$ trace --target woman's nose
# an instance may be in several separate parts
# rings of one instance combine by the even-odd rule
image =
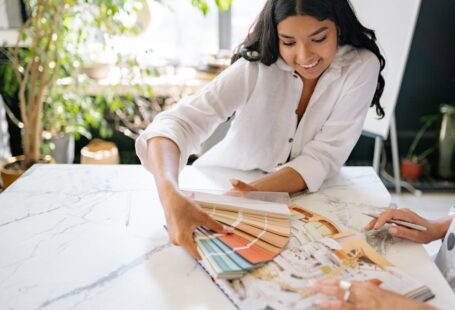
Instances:
[[[300,64],[304,64],[307,62],[312,60],[313,54],[310,48],[304,44],[301,44],[298,48],[297,50],[296,57],[298,63]]]

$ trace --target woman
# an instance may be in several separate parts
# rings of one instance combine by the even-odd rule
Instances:
[[[443,238],[443,243],[435,261],[441,272],[455,291],[455,221],[453,221],[453,216],[437,220],[431,221],[424,219],[408,209],[393,209],[383,212],[378,218],[371,221],[365,228],[366,231],[383,227],[388,220],[392,219],[405,221],[418,224],[427,228],[426,232],[410,229],[400,226],[393,225],[387,230],[391,235],[420,243],[426,243]],[[340,281],[333,279],[313,283],[313,287],[314,291],[332,296],[337,297],[337,300],[328,300],[316,302],[318,306],[323,309],[330,309],[334,310],[347,309],[372,309],[376,310],[383,309],[401,309],[405,310],[424,309],[435,309],[429,305],[380,288],[368,282],[353,282],[352,285]]]
[[[384,86],[384,81],[380,73],[385,63],[376,43],[374,32],[361,25],[347,0],[267,0],[252,31],[233,56],[233,64],[194,96],[183,98],[172,111],[160,114],[136,142],[137,153],[143,165],[153,173],[165,214],[171,241],[186,248],[194,257],[200,258],[192,238],[192,233],[197,226],[204,225],[218,232],[224,232],[223,227],[203,212],[201,208],[182,194],[178,187],[178,172],[185,166],[188,157],[214,130],[220,123],[224,122],[235,113],[235,117],[225,138],[197,160],[194,164],[228,167],[246,170],[259,169],[269,173],[248,185],[235,179],[232,184],[235,189],[294,192],[306,189],[312,192],[318,190],[324,180],[337,172],[347,159],[360,135],[368,107],[374,106],[379,116],[383,116],[384,112],[379,102]]]

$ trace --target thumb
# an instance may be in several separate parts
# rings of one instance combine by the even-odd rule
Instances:
[[[192,240],[187,244],[185,244],[183,245],[186,250],[197,260],[201,260],[202,258],[194,241]]]

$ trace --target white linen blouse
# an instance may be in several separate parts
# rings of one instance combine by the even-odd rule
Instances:
[[[190,154],[198,150],[202,142],[210,136],[219,124],[224,123],[235,111],[235,117],[225,138],[195,161],[194,165],[218,166],[246,170],[260,169],[266,172],[271,172],[284,167],[291,167],[303,177],[310,192],[317,191],[326,178],[336,173],[347,159],[361,133],[366,115],[376,89],[380,65],[377,57],[368,50],[347,45],[339,47],[333,61],[320,78],[304,114],[299,122],[296,113],[304,84],[301,78],[280,58],[270,66],[255,62],[239,59],[197,93],[182,99],[169,111],[160,113],[136,141],[136,151],[143,165],[150,171],[147,155],[147,140],[157,136],[167,137],[176,143],[180,150],[180,170],[184,167]]]

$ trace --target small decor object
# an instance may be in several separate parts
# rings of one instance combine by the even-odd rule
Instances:
[[[401,162],[401,173],[403,178],[407,180],[413,181],[421,179],[422,176],[424,171],[424,164],[425,163],[414,160],[403,159]]]
[[[85,66],[81,68],[82,72],[86,74],[87,76],[96,81],[98,81],[107,78],[112,67],[112,65],[107,63],[95,63],[89,66]]]
[[[74,160],[75,148],[75,137],[71,134],[65,134],[61,135],[55,136],[50,136],[48,140],[49,148],[50,155],[55,159],[56,163],[63,164],[72,164]]]
[[[0,174],[2,181],[2,188],[5,189],[9,186],[25,172],[25,170],[21,168],[25,159],[24,154],[19,156],[11,157],[4,161],[0,166]],[[55,163],[55,161],[50,155],[40,156],[38,163]]]
[[[417,146],[423,136],[430,126],[440,119],[440,115],[430,115],[422,117],[421,121],[423,124],[421,128],[417,132],[408,150],[406,158],[403,159],[401,163],[401,174],[404,179],[409,180],[419,180],[422,176],[425,166],[425,160],[427,156],[431,154],[435,150],[435,145],[429,148],[420,153],[417,153]]]
[[[24,160],[24,156],[21,156],[17,157],[11,157],[4,161],[1,166],[0,168],[0,172],[2,181],[2,185],[3,189],[5,189],[9,186],[24,173],[24,170],[20,168],[20,164],[21,160]]]
[[[99,139],[93,139],[90,143],[81,149],[81,164],[119,164],[119,158],[117,146],[112,142],[107,141]]]

